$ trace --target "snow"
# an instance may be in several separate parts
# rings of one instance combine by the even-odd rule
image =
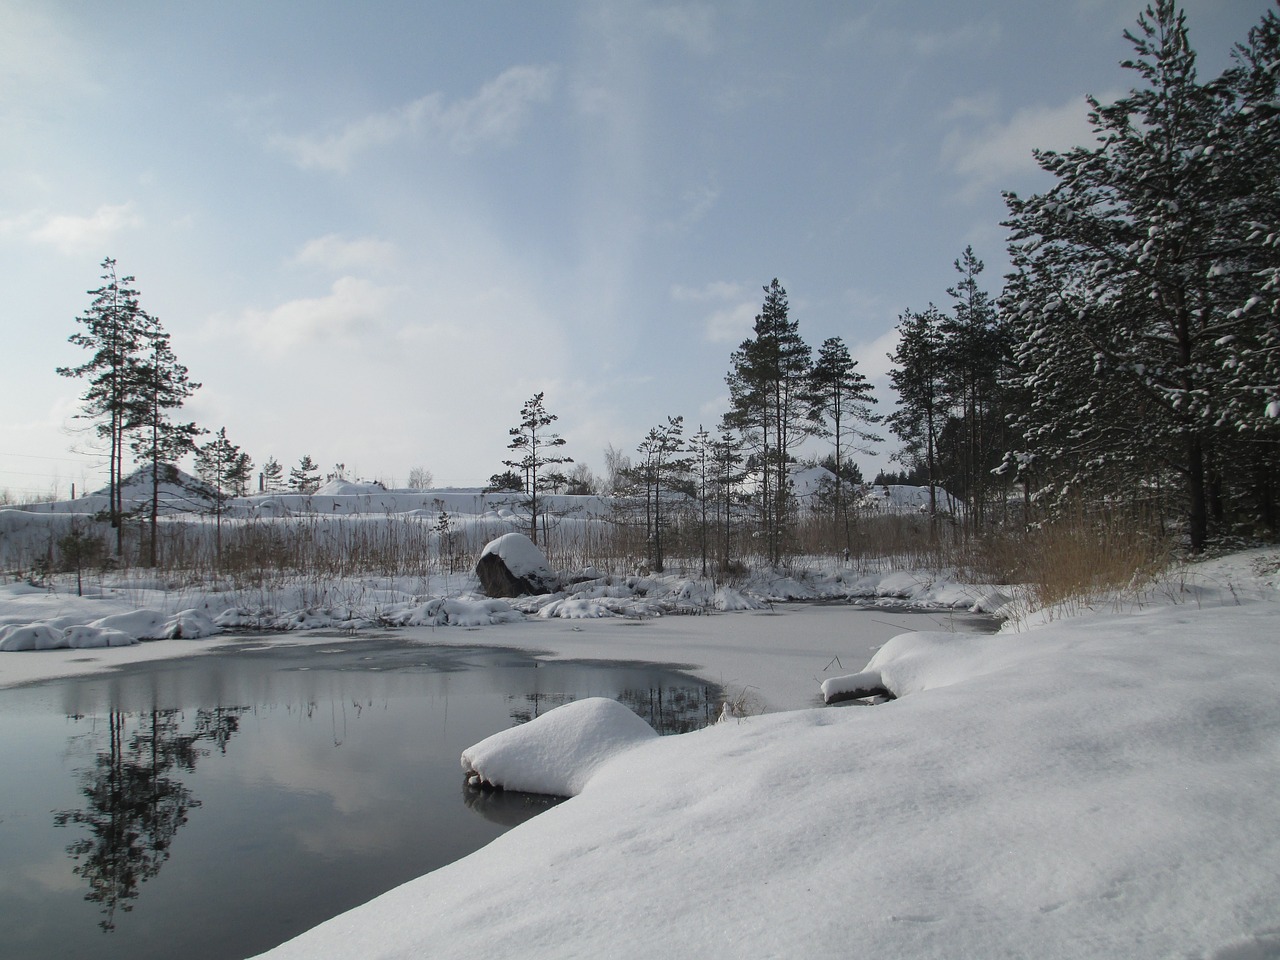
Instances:
[[[992,636],[931,632],[904,634],[884,646],[868,664],[901,698],[881,706],[798,710],[736,719],[681,737],[644,738],[607,757],[564,749],[554,779],[574,797],[450,866],[412,881],[269,952],[270,959],[435,956],[650,956],[658,944],[678,944],[681,952],[726,956],[1097,957],[1260,957],[1280,955],[1280,794],[1280,670],[1274,556],[1205,567],[1192,604],[1153,597],[1130,611],[1097,613]],[[596,725],[589,706],[581,718],[561,707],[528,726],[498,766],[535,773],[537,755]],[[733,647],[736,616],[723,619],[722,644]],[[775,618],[778,643],[789,643],[786,615]],[[490,751],[488,740],[467,753]]]
[[[469,747],[464,763],[489,782],[573,796],[456,863],[417,878],[264,954],[269,960],[497,956],[643,956],[678,951],[714,956],[767,956],[1243,958],[1280,956],[1280,597],[1280,553],[1259,549],[1180,569],[1143,595],[1018,615],[993,636],[947,630],[950,611],[1015,609],[1016,590],[960,584],[943,572],[761,571],[728,587],[682,576],[596,577],[550,596],[507,603],[470,595],[474,580],[462,576],[450,596],[427,596],[391,580],[282,586],[269,593],[97,585],[83,598],[59,585],[0,584],[0,645],[22,636],[35,647],[66,641],[67,649],[0,656],[0,686],[208,650],[208,643],[179,639],[233,626],[395,625],[420,642],[510,645],[552,656],[679,663],[732,691],[720,723],[690,734],[658,739],[642,722],[594,699],[568,705]],[[877,706],[819,707],[824,675],[829,690],[874,678],[899,698]],[[80,653],[69,643],[121,643],[147,634],[165,639]],[[291,632],[279,642],[313,642]]]
[[[577,795],[601,765],[629,748],[656,737],[656,732],[629,708],[612,699],[595,697],[569,703],[552,710],[526,724],[499,732],[464,751],[461,758],[462,765],[476,784],[529,792],[568,796]]]

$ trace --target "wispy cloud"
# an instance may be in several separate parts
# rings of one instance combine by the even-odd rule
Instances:
[[[998,116],[998,107],[994,98],[969,98],[955,101],[943,118],[959,124],[944,138],[941,150],[943,163],[964,181],[963,195],[969,200],[982,191],[1034,173],[1039,169],[1032,155],[1035,149],[1064,150],[1079,145],[1091,145],[1094,139],[1087,117],[1087,106],[1082,95],[1057,106],[1023,107],[1004,119]]]
[[[399,288],[380,287],[361,279],[345,276],[333,283],[330,292],[324,296],[291,300],[269,310],[249,309],[232,325],[240,334],[248,336],[257,346],[279,350],[308,345],[319,345],[335,339],[373,333],[385,321]]]
[[[118,205],[102,205],[92,214],[84,216],[66,214],[50,216],[28,234],[31,240],[53,246],[64,254],[75,254],[87,251],[100,251],[115,235],[124,230],[142,226],[143,220],[135,210],[132,202]]]
[[[749,335],[760,308],[759,300],[755,298],[752,289],[741,284],[722,281],[714,281],[700,287],[674,286],[671,290],[671,297],[676,302],[711,306],[711,312],[703,318],[703,336],[706,341],[714,343],[738,343]]]
[[[706,4],[685,4],[658,7],[648,12],[649,22],[659,35],[672,38],[680,42],[692,53],[706,55],[714,52],[717,44],[716,15],[715,9]]]
[[[345,172],[361,153],[411,138],[424,137],[440,140],[456,153],[467,154],[485,145],[508,146],[527,120],[534,105],[548,101],[554,89],[556,71],[553,66],[514,66],[484,85],[474,96],[450,102],[436,91],[393,109],[359,118],[328,134],[276,135],[269,140],[269,145],[287,154],[302,168],[317,168]]]
[[[25,110],[38,106],[41,101],[65,98],[69,94],[94,93],[99,87],[90,77],[86,64],[92,59],[83,43],[58,17],[58,11],[35,4],[0,0],[0,22],[4,25],[0,33],[0,101],[10,109]]]
[[[988,49],[1001,41],[1003,30],[998,21],[987,19],[962,23],[948,29],[932,30],[907,30],[876,24],[874,13],[865,13],[848,19],[831,29],[826,44],[835,49],[853,48],[876,51],[883,54],[924,58],[934,57],[957,51],[972,53],[977,50]]]
[[[657,224],[657,229],[665,232],[678,233],[686,231],[702,220],[714,207],[720,196],[719,187],[713,183],[707,183],[686,190],[680,195],[677,208],[673,215]]]
[[[397,257],[397,248],[394,243],[369,237],[347,240],[335,232],[311,240],[304,244],[289,262],[296,266],[313,266],[335,271],[347,271],[364,268],[383,268],[392,266]]]

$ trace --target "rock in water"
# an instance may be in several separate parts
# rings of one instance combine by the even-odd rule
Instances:
[[[559,587],[559,578],[553,573],[540,549],[525,534],[509,533],[486,545],[476,566],[476,572],[485,595],[492,598],[501,598],[551,593]]]

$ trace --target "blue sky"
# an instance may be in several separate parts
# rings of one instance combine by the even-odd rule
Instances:
[[[200,389],[187,416],[239,443],[256,461],[342,463],[360,476],[404,483],[411,467],[426,466],[441,484],[478,485],[499,469],[522,402],[541,390],[573,457],[600,471],[606,443],[629,452],[668,415],[713,427],[726,405],[725,373],[774,276],[785,286],[802,334],[813,345],[840,335],[890,408],[885,370],[899,313],[946,301],[955,259],[968,243],[987,264],[987,289],[997,291],[1005,264],[1002,188],[1028,194],[1047,185],[1029,152],[1089,142],[1084,95],[1114,100],[1137,79],[1119,67],[1139,5],[1129,0],[679,4],[599,3],[85,2],[0,2],[0,267],[3,274],[0,486],[14,495],[99,486],[106,475],[74,416],[83,385],[53,373],[84,358],[68,341],[107,255],[136,278],[144,307],[163,322]],[[1225,67],[1229,50],[1268,9],[1266,0],[1194,0],[1185,5],[1205,78]]]

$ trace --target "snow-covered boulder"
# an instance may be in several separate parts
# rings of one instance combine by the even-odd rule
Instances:
[[[491,598],[500,598],[551,593],[559,587],[559,579],[550,568],[542,551],[527,537],[519,533],[509,533],[486,544],[475,569],[484,593]]]
[[[595,771],[609,759],[643,742],[657,737],[657,733],[642,719],[621,703],[607,698],[588,698],[560,706],[526,724],[502,731],[468,748],[462,753],[461,761],[471,783],[534,793],[574,796],[581,792]]]

